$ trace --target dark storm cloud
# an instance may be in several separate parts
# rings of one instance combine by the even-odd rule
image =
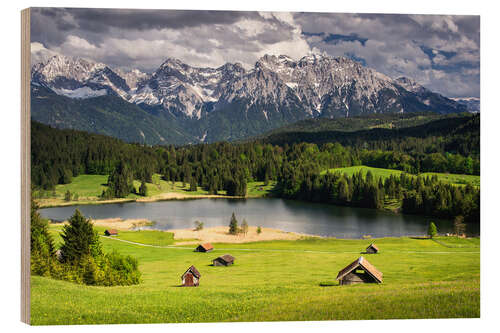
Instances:
[[[80,26],[80,28],[92,31],[102,31],[111,27],[123,29],[138,30],[142,31],[152,29],[161,29],[168,28],[177,29],[198,26],[208,24],[231,24],[239,20],[244,17],[258,17],[258,13],[252,12],[209,11],[178,10],[174,11],[115,9],[70,9],[73,16]]]
[[[295,19],[301,27],[309,44],[319,50],[335,56],[347,56],[353,59],[359,58],[364,60],[367,65],[391,77],[410,76],[430,88],[449,96],[466,95],[479,96],[479,16],[412,15],[384,14],[336,14],[314,13],[295,13]]]
[[[227,62],[240,62],[249,68],[265,53],[286,54],[294,58],[299,58],[310,52],[325,52],[332,56],[346,56],[391,77],[407,76],[415,79],[429,88],[449,96],[479,96],[479,16],[412,15],[316,13],[275,13],[212,11],[103,9],[59,8],[35,8],[32,12],[32,37],[37,53],[33,58],[37,59],[56,53],[87,58],[125,69],[139,68],[144,71],[152,71],[168,57],[176,57],[190,64],[198,66],[219,66]]]

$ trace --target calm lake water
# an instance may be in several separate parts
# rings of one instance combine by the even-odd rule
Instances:
[[[452,232],[452,222],[419,216],[395,214],[388,212],[367,209],[319,204],[272,198],[265,199],[204,199],[152,202],[142,203],[138,202],[96,205],[84,205],[48,208],[39,210],[42,216],[53,220],[65,220],[71,216],[77,207],[85,216],[97,219],[119,217],[125,219],[145,218],[157,222],[151,229],[173,229],[194,227],[194,221],[198,220],[204,222],[205,227],[224,225],[228,225],[232,213],[234,211],[239,222],[246,218],[249,225],[275,228],[288,231],[341,238],[360,238],[364,235],[375,237],[418,235],[425,235],[429,221],[434,221],[438,228],[439,233]],[[468,230],[469,233],[476,233],[476,230]]]

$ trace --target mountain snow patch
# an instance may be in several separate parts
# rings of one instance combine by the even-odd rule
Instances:
[[[85,99],[94,97],[103,96],[107,94],[107,93],[106,89],[94,90],[88,87],[83,87],[72,90],[68,89],[60,88],[59,89],[55,88],[52,89],[56,94],[65,96],[71,98],[81,99]]]

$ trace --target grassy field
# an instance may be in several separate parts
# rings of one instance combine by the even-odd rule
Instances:
[[[340,172],[351,176],[355,173],[361,171],[364,175],[370,170],[375,177],[387,178],[391,175],[398,176],[403,172],[399,170],[377,168],[365,166],[351,166],[353,167],[340,168],[336,168],[323,171],[322,174],[324,174],[327,172]],[[474,186],[480,186],[480,176],[470,175],[455,174],[439,173],[430,173],[422,173],[421,176],[426,177],[431,177],[436,175],[440,181],[457,185],[464,185],[468,183]]]
[[[98,287],[84,286],[37,276],[32,276],[31,305],[32,323],[36,325],[55,324],[140,323],[179,322],[318,320],[377,319],[390,318],[435,318],[480,317],[479,238],[467,239],[444,237],[435,239],[387,238],[374,240],[381,250],[379,254],[364,256],[385,275],[382,285],[370,284],[338,287],[335,278],[339,270],[356,259],[371,240],[306,239],[297,241],[275,241],[240,244],[214,244],[215,250],[211,253],[194,253],[191,246],[147,247],[102,237],[105,251],[117,250],[123,254],[129,254],[138,258],[143,281],[140,285],[119,287]],[[172,244],[172,234],[159,231],[121,232],[119,238],[140,243],[163,246]],[[199,288],[179,288],[180,276],[193,263],[202,274]],[[228,252],[236,257],[235,265],[230,267],[211,267],[211,259]],[[51,231],[56,237],[61,226],[51,226]],[[324,288],[319,284],[334,284]]]
[[[38,201],[41,207],[54,206],[68,204],[92,204],[101,203],[98,198],[106,187],[108,175],[80,175],[73,178],[71,184],[62,184],[56,185],[55,191],[46,191],[42,193],[35,191],[34,196]],[[147,198],[154,199],[163,195],[168,194],[178,195],[179,197],[200,196],[208,196],[209,192],[198,186],[196,191],[190,191],[190,186],[181,182],[173,182],[162,180],[160,174],[155,174],[151,183],[147,183],[148,194]],[[268,185],[264,185],[264,182],[249,182],[247,185],[247,197],[261,197],[269,195],[273,190],[276,184],[276,181],[271,181]],[[113,201],[131,201],[139,199],[144,199],[144,197],[131,193],[125,198],[110,200]],[[65,194],[69,190],[73,196],[77,194],[78,200],[73,199],[69,202],[64,200]],[[137,191],[138,191],[141,184],[139,180],[134,180],[133,184]],[[218,195],[226,195],[225,191],[220,191]]]

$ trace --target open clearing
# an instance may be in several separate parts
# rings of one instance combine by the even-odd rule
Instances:
[[[440,237],[436,239],[386,238],[374,240],[381,250],[378,255],[360,254],[372,240],[345,240],[326,238],[305,238],[297,240],[265,241],[241,244],[227,243],[214,243],[215,251],[208,253],[193,253],[194,246],[179,246],[169,231],[121,231],[118,238],[127,241],[167,247],[150,247],[132,244],[105,237],[101,238],[105,251],[115,250],[138,258],[143,282],[137,286],[98,287],[84,286],[37,276],[32,276],[31,305],[32,323],[36,325],[51,324],[146,323],[177,322],[250,321],[377,319],[400,318],[438,318],[479,317],[480,313],[480,240],[476,238],[463,239],[451,237]],[[339,287],[335,281],[336,273],[361,255],[384,273],[384,283],[380,285],[370,284]],[[193,263],[202,274],[199,288],[179,288],[181,274]],[[211,267],[211,260],[227,252],[236,257],[235,265],[228,267]],[[55,225],[49,228],[59,244],[61,225]],[[323,287],[319,285],[332,282],[335,286]],[[96,227],[101,234],[104,228]]]
[[[35,191],[34,195],[41,208],[46,207],[70,205],[83,204],[97,204],[117,202],[138,201],[153,201],[204,198],[227,197],[225,191],[219,191],[218,195],[211,195],[199,186],[196,191],[190,191],[190,186],[181,182],[174,182],[162,180],[160,174],[154,174],[152,178],[153,183],[147,183],[148,192],[148,196],[144,197],[136,194],[130,194],[124,198],[105,200],[100,200],[99,197],[106,188],[108,175],[87,175],[83,174],[73,178],[71,183],[67,184],[60,184],[56,186],[54,191]],[[264,197],[270,195],[276,184],[276,181],[270,181],[268,185],[264,185],[264,182],[249,182],[247,185],[247,197]],[[64,200],[65,193],[69,190],[73,196],[78,195],[77,201],[73,198],[69,201]],[[138,180],[134,180],[134,187],[138,190],[141,184]]]

